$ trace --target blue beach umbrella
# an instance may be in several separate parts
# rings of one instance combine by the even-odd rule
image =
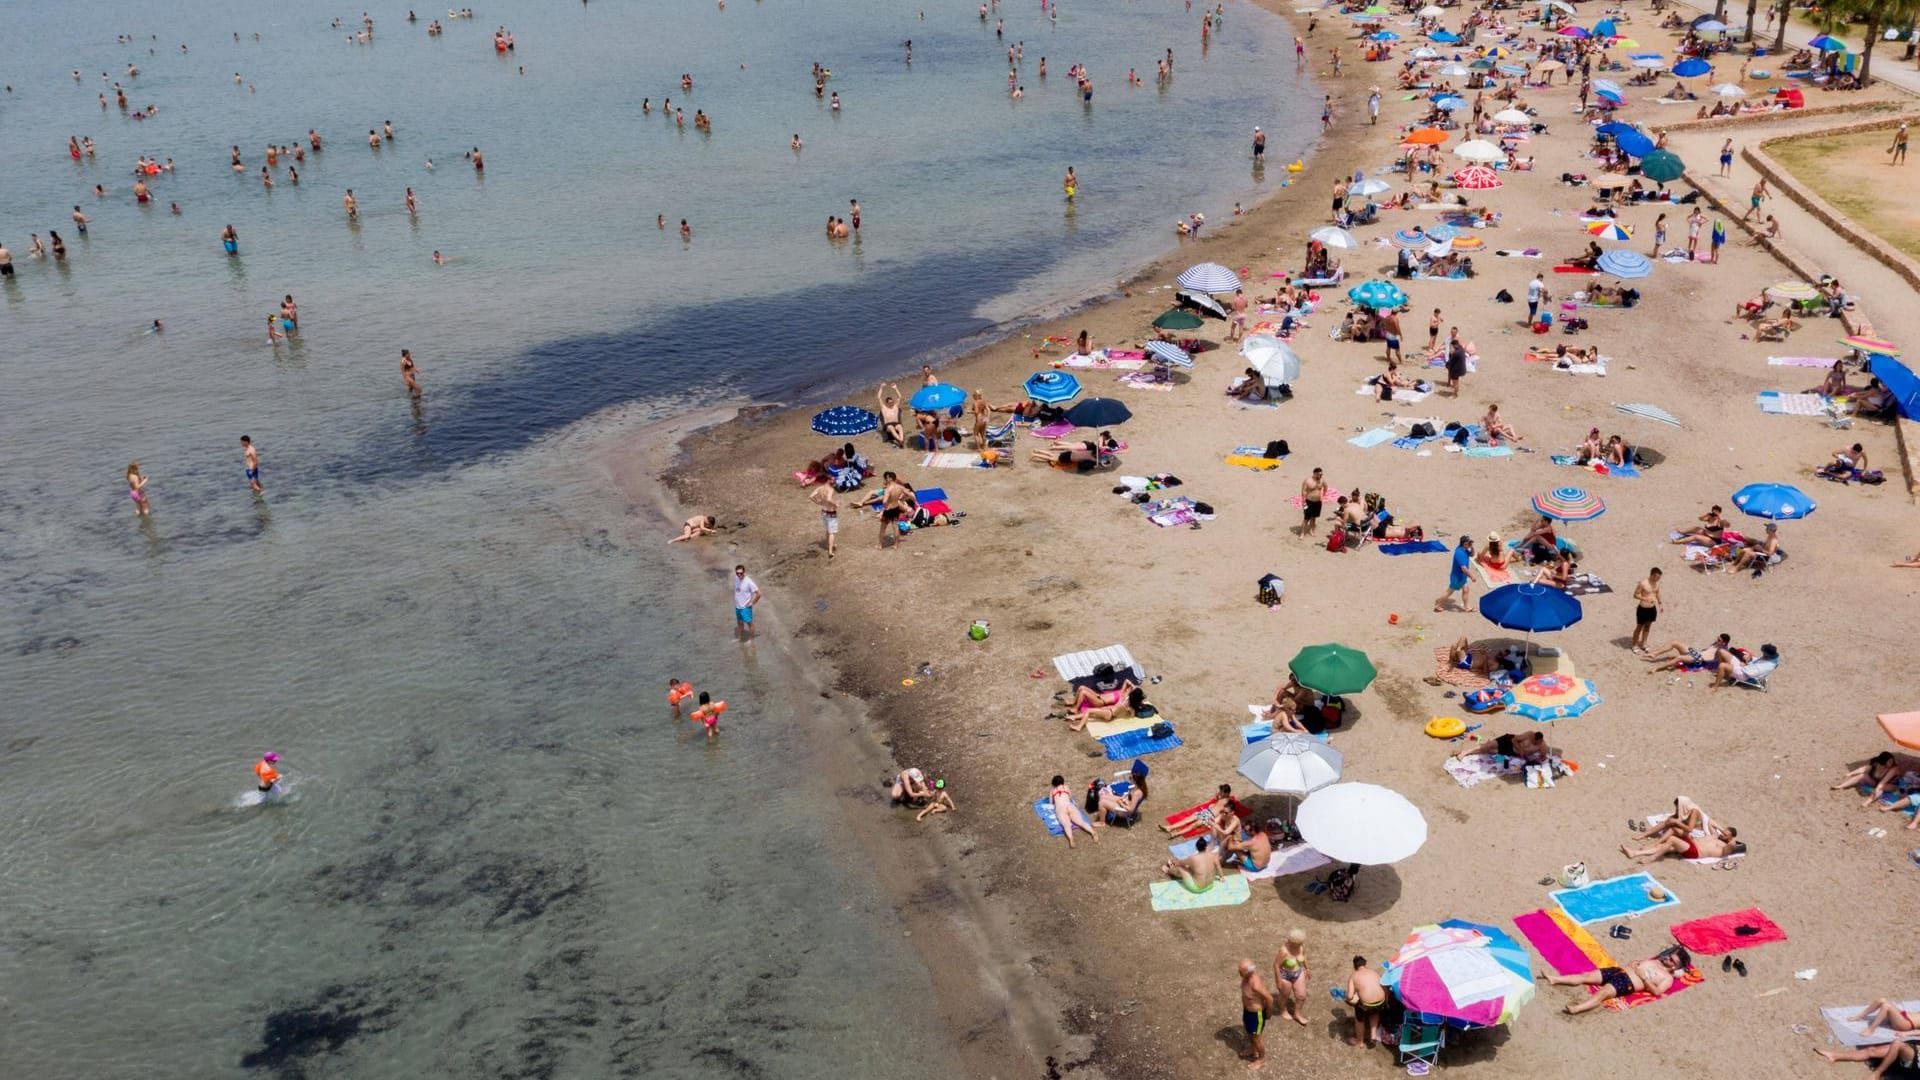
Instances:
[[[1044,404],[1057,404],[1071,400],[1081,394],[1082,388],[1076,377],[1072,373],[1057,371],[1046,371],[1033,374],[1024,382],[1024,389],[1031,400]]]
[[[1617,83],[1611,80],[1603,79],[1593,79],[1591,85],[1595,90],[1608,91],[1616,93],[1621,92],[1621,86]]]
[[[1535,583],[1520,583],[1501,586],[1485,594],[1479,604],[1482,615],[1497,626],[1526,633],[1552,631],[1564,629],[1580,621],[1584,611],[1577,599],[1556,588]]]
[[[1876,354],[1870,360],[1870,370],[1894,396],[1896,406],[1902,414],[1911,419],[1920,417],[1920,380],[1911,369],[1894,357]]]
[[[1170,342],[1156,340],[1147,342],[1144,350],[1161,362],[1187,368],[1194,367],[1191,354]]]
[[[1653,140],[1638,131],[1632,131],[1615,137],[1615,142],[1621,151],[1632,157],[1640,158],[1652,152],[1655,146]]]
[[[1366,307],[1383,310],[1396,308],[1406,305],[1408,301],[1407,295],[1397,287],[1386,281],[1375,280],[1362,283],[1349,290],[1348,298],[1355,303]]]
[[[1467,107],[1466,99],[1455,96],[1446,96],[1434,100],[1433,106],[1447,112],[1455,111]]]
[[[1835,51],[1847,51],[1848,47],[1845,42],[1827,35],[1823,34],[1808,42],[1808,47],[1822,52]]]
[[[1602,19],[1591,30],[1592,35],[1598,37],[1611,37],[1618,36],[1616,25],[1612,19]]]
[[[1647,257],[1628,249],[1615,249],[1602,254],[1596,264],[1602,272],[1624,279],[1636,279],[1645,277],[1651,274],[1653,267],[1651,261]]]
[[[1611,105],[1620,106],[1625,104],[1623,94],[1617,90],[1598,89],[1593,92],[1597,98]]]
[[[1391,236],[1391,243],[1397,248],[1408,250],[1423,250],[1433,241],[1419,226],[1397,231]]]
[[[1803,519],[1816,510],[1816,502],[1795,486],[1783,484],[1757,483],[1747,485],[1734,493],[1732,497],[1735,506],[1748,515],[1774,521]]]
[[[1437,31],[1429,35],[1430,40],[1445,44],[1452,44],[1461,42],[1463,39],[1458,35],[1445,31]]]
[[[1191,292],[1203,294],[1232,293],[1244,287],[1238,274],[1231,269],[1216,263],[1202,263],[1191,267],[1177,278],[1177,283],[1180,288]]]
[[[1123,423],[1132,417],[1130,409],[1122,402],[1113,399],[1091,398],[1080,402],[1066,412],[1066,420],[1078,427],[1095,428],[1109,427]]]
[[[964,405],[967,399],[967,391],[949,384],[940,383],[920,388],[910,398],[910,407],[916,411],[935,412]]]
[[[1619,121],[1611,121],[1601,125],[1596,129],[1596,133],[1617,139],[1623,135],[1632,133],[1637,134],[1639,130],[1627,123]]]
[[[1711,73],[1711,64],[1704,60],[1696,58],[1689,58],[1674,65],[1671,70],[1676,77],[1685,78],[1697,77]]]
[[[1401,37],[1396,32],[1382,30],[1369,35],[1369,40],[1388,42],[1399,41]]]
[[[812,430],[823,435],[842,438],[855,436],[876,430],[879,425],[879,417],[869,410],[849,405],[843,405],[824,410],[813,417],[811,424]]]

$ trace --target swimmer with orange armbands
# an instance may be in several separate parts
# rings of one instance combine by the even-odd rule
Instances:
[[[675,678],[670,678],[667,701],[671,708],[673,716],[677,718],[681,715],[680,705],[682,701],[695,695],[695,691],[691,684]]]
[[[691,714],[693,719],[706,725],[707,738],[712,739],[717,735],[719,716],[728,709],[725,701],[713,702],[707,692],[700,692],[698,696],[698,704]]]

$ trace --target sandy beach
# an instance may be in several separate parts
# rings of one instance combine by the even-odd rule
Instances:
[[[753,525],[728,541],[766,587],[775,630],[833,671],[832,695],[856,700],[895,761],[947,779],[961,811],[918,824],[858,780],[843,795],[873,845],[934,851],[914,889],[933,924],[1004,915],[1015,970],[1050,989],[1060,1031],[1020,1025],[1026,1067],[1119,1077],[1224,1076],[1242,1048],[1233,965],[1246,956],[1267,969],[1289,928],[1306,931],[1309,1025],[1272,1022],[1269,1075],[1393,1068],[1391,1051],[1349,1048],[1350,1010],[1329,998],[1357,954],[1378,965],[1414,927],[1452,916],[1495,925],[1551,904],[1541,880],[1583,861],[1596,880],[1628,871],[1626,822],[1690,795],[1752,846],[1733,873],[1664,860],[1649,869],[1682,902],[1631,921],[1632,938],[1601,941],[1622,962],[1655,954],[1673,922],[1759,906],[1788,939],[1743,953],[1747,976],[1700,958],[1705,980],[1678,1000],[1572,1018],[1558,1013],[1578,992],[1546,986],[1511,1026],[1454,1039],[1442,1064],[1486,1076],[1568,1076],[1653,1070],[1763,1077],[1822,1075],[1820,1006],[1912,996],[1902,904],[1912,833],[1827,785],[1887,744],[1873,716],[1912,708],[1919,685],[1905,656],[1920,573],[1888,567],[1918,545],[1892,428],[1762,412],[1754,395],[1816,386],[1821,369],[1768,364],[1769,356],[1840,357],[1841,321],[1809,318],[1785,343],[1758,343],[1735,305],[1793,273],[1734,226],[1718,264],[1657,262],[1632,310],[1582,308],[1586,332],[1535,338],[1523,327],[1527,282],[1544,270],[1554,309],[1588,279],[1550,271],[1587,245],[1577,217],[1595,189],[1559,184],[1562,173],[1599,173],[1563,78],[1522,95],[1550,129],[1526,144],[1536,163],[1473,201],[1499,212],[1469,280],[1405,281],[1413,346],[1436,306],[1479,356],[1459,395],[1385,405],[1355,391],[1385,366],[1380,344],[1335,341],[1347,285],[1329,290],[1292,344],[1305,362],[1293,399],[1276,407],[1240,408],[1221,393],[1244,365],[1217,320],[1199,332],[1215,343],[1169,393],[1119,384],[1111,371],[1079,370],[1087,395],[1119,398],[1133,410],[1120,467],[1084,476],[1029,464],[1027,432],[996,469],[934,469],[865,435],[859,450],[921,487],[942,486],[965,520],[882,549],[877,517],[843,512],[837,559],[827,560],[817,518],[792,475],[831,446],[807,427],[812,409],[759,410],[689,433],[665,480],[686,510]],[[1399,790],[1423,810],[1431,835],[1412,859],[1363,871],[1349,903],[1306,890],[1311,874],[1254,882],[1248,904],[1156,914],[1147,901],[1168,846],[1157,828],[1109,829],[1070,852],[1028,809],[1057,772],[1076,790],[1127,765],[1047,714],[1055,655],[1123,643],[1158,682],[1148,690],[1185,745],[1154,756],[1148,822],[1200,801],[1226,781],[1263,817],[1279,808],[1235,773],[1247,703],[1267,702],[1301,646],[1334,640],[1366,652],[1380,672],[1333,737],[1350,779]],[[1579,771],[1545,790],[1502,779],[1463,789],[1441,766],[1457,746],[1423,734],[1429,717],[1462,715],[1458,699],[1424,681],[1450,641],[1511,638],[1474,612],[1431,610],[1448,577],[1446,554],[1329,553],[1289,502],[1315,466],[1334,488],[1384,494],[1397,520],[1444,541],[1524,534],[1534,493],[1572,484],[1604,498],[1606,515],[1561,529],[1611,592],[1584,597],[1584,620],[1542,639],[1595,685],[1605,704],[1545,731]],[[1327,14],[1309,45],[1318,69],[1336,42],[1349,58],[1333,89],[1336,123],[1295,183],[1226,227],[1226,215],[1096,303],[941,368],[942,380],[1002,402],[1064,350],[1035,352],[1044,338],[1088,332],[1097,346],[1133,347],[1172,300],[1172,278],[1194,262],[1244,268],[1251,293],[1302,262],[1306,233],[1326,223],[1333,180],[1386,164],[1417,106],[1390,88],[1397,64],[1362,64],[1345,21]],[[1755,481],[1794,483],[1820,503],[1816,516],[1781,526],[1790,559],[1761,578],[1690,569],[1668,532]],[[1710,675],[1658,674],[1627,649],[1634,585],[1653,566],[1666,574],[1653,642],[1775,644],[1785,660],[1766,691],[1709,688]],[[1522,437],[1520,453],[1492,458],[1349,442],[1365,431],[1409,417],[1476,422],[1494,403]],[[1163,474],[1217,513],[1198,528],[1158,528],[1113,489],[1119,475]],[[1593,428],[1623,435],[1658,463],[1629,478],[1554,465]],[[1344,259],[1349,281],[1391,276],[1395,250],[1373,243],[1436,213],[1388,210]],[[1007,1035],[1006,1021],[978,1001],[1013,1000],[1003,971],[941,987],[986,1040]],[[1690,178],[1743,209],[1751,173],[1710,179],[1718,130],[1683,136]],[[1858,441],[1889,480],[1881,486],[1829,483],[1813,475],[1835,450]],[[1920,341],[1920,315],[1903,295],[1861,295],[1880,338]],[[1605,376],[1568,374],[1522,357],[1529,345],[1565,342],[1611,357]],[[1645,255],[1660,210],[1678,247],[1690,206],[1629,206],[1619,214]],[[1292,454],[1270,472],[1227,466],[1225,455],[1285,438]],[[1656,127],[1692,116],[1637,89],[1626,118]],[[1636,4],[1629,31],[1657,50],[1673,38]],[[1807,238],[1830,272],[1851,283],[1849,252]],[[1283,606],[1257,604],[1255,580],[1271,572],[1287,581]],[[1671,411],[1677,429],[1614,410],[1631,401]],[[1476,736],[1534,728],[1531,720],[1491,715]],[[1386,89],[1379,127],[1365,125],[1367,87]],[[984,898],[987,909],[941,901],[951,888]],[[1766,138],[1765,125],[1735,125],[1736,145]],[[874,405],[870,387],[824,403]],[[974,619],[991,622],[990,639],[967,640]],[[1530,248],[1544,258],[1501,258],[1493,250]]]

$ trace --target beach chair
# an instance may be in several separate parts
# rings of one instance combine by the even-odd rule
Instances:
[[[1762,693],[1767,693],[1767,683],[1782,661],[1769,661],[1763,659],[1744,665],[1746,676],[1732,685],[1757,690]]]
[[[992,426],[988,427],[985,432],[986,441],[988,446],[1013,446],[1017,429],[1017,419],[1010,418],[997,427]]]
[[[1444,1018],[1429,1014],[1410,1011],[1405,1014],[1400,1026],[1398,1040],[1398,1058],[1400,1065],[1418,1061],[1430,1066],[1437,1066],[1438,1056],[1444,1045],[1446,1030]]]

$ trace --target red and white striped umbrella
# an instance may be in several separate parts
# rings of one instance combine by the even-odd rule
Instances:
[[[1496,171],[1483,165],[1472,165],[1457,171],[1452,177],[1459,188],[1470,190],[1487,190],[1502,187],[1504,183]]]

